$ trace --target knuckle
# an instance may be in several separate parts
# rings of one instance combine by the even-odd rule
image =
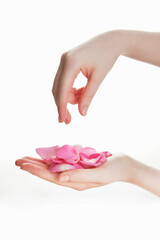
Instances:
[[[72,53],[67,53],[65,57],[65,64],[71,66],[76,65],[78,60],[76,55]]]
[[[65,58],[67,54],[67,52],[64,52],[61,56],[61,57],[62,62]]]

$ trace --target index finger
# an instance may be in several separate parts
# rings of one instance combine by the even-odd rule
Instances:
[[[80,70],[76,64],[76,62],[72,62],[72,65],[70,60],[66,60],[64,64],[64,66],[62,74],[58,81],[57,86],[55,97],[56,100],[59,117],[59,121],[62,122],[65,120],[68,111],[67,109],[68,99],[69,93],[71,90],[73,86],[75,80],[80,71]]]

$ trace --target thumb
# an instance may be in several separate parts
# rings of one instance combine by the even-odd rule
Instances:
[[[79,110],[80,113],[84,116],[86,115],[89,107],[96,92],[100,84],[99,81],[99,79],[96,79],[95,75],[92,75],[88,80],[88,81],[81,95],[78,106]]]

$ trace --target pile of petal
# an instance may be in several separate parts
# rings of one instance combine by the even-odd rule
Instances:
[[[95,149],[93,148],[88,147],[82,148],[82,146],[78,145],[71,146],[69,145],[64,145],[61,147],[57,146],[41,148],[37,148],[36,151],[37,153],[43,160],[48,166],[49,171],[53,173],[58,172],[62,172],[67,170],[78,169],[82,169],[91,168],[99,166],[106,161],[108,157],[112,156],[111,152],[105,151],[106,152],[97,153]]]

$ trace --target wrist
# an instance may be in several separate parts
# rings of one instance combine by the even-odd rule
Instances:
[[[117,181],[121,181],[125,182],[132,183],[136,181],[137,171],[137,164],[138,162],[129,156],[125,154],[122,154],[122,157],[121,154],[118,160],[117,159],[117,164],[118,164],[117,168],[119,172]]]
[[[126,163],[126,167],[127,173],[126,182],[134,184],[138,184],[138,179],[139,179],[138,175],[140,174],[139,171],[140,171],[143,164],[130,157],[129,156]]]
[[[132,31],[122,30],[112,30],[113,31],[110,31],[111,36],[112,34],[112,40],[115,44],[115,48],[118,50],[118,54],[119,56],[122,55],[127,55],[127,52],[128,54],[130,47],[131,49],[131,43],[130,34],[128,34]]]
[[[111,182],[120,182],[118,181],[127,182],[131,182],[132,180],[134,175],[132,170],[132,164],[133,159],[127,155],[122,153],[117,153],[110,157],[110,161],[106,164],[106,175],[107,181],[108,183],[108,178],[111,179]]]
[[[116,46],[118,46],[119,51],[119,55],[122,55],[127,56],[133,47],[131,46],[133,46],[133,42],[134,38],[133,35],[133,31],[129,30],[115,30],[111,31],[111,32],[113,36],[113,39],[115,39]]]

